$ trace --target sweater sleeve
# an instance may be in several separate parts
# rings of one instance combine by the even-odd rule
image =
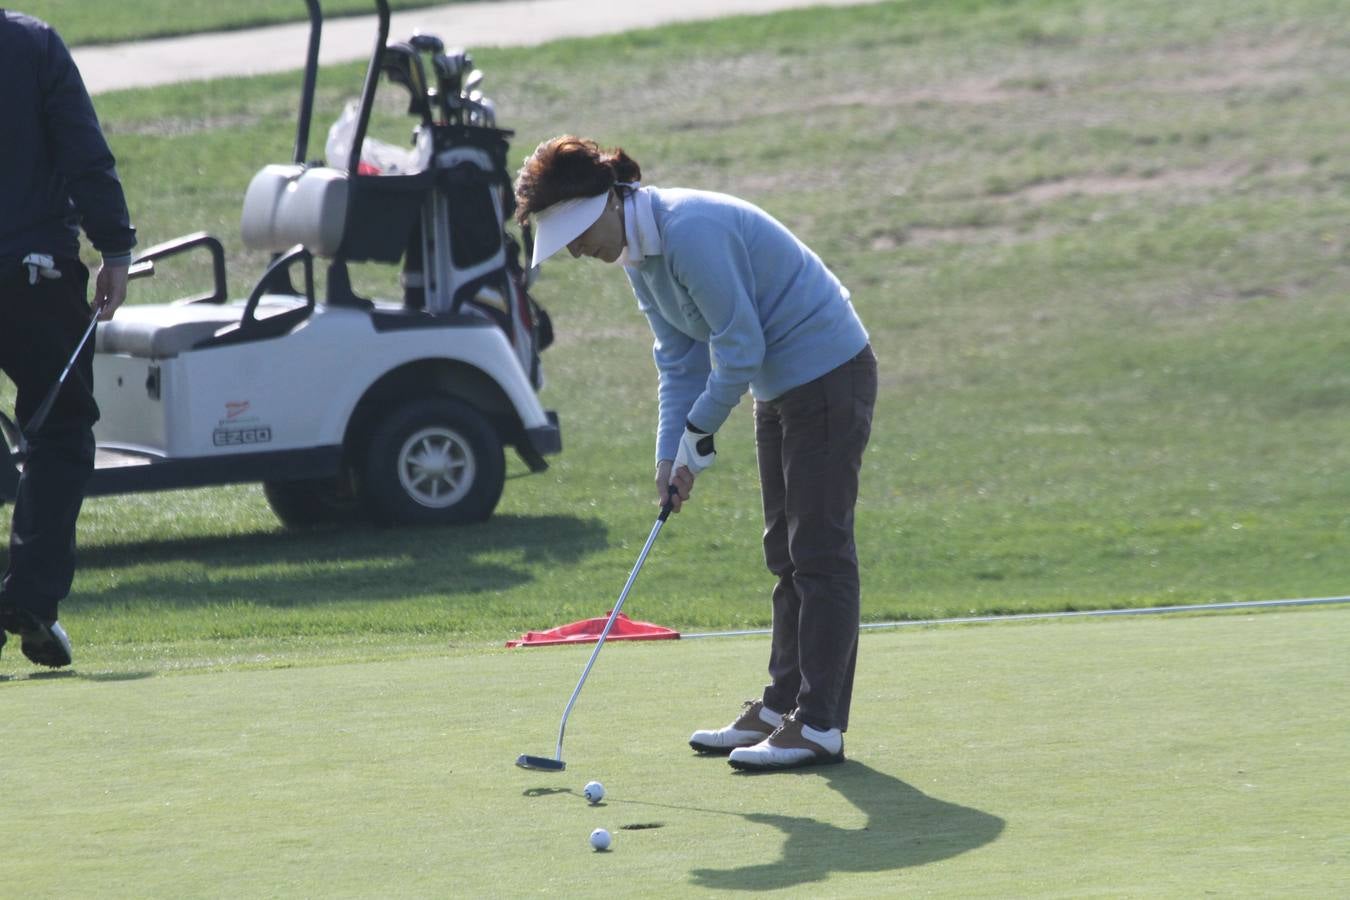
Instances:
[[[55,169],[65,180],[68,192],[81,218],[81,224],[94,247],[107,256],[127,254],[136,243],[124,194],[115,169],[115,159],[102,133],[91,101],[79,72],[65,44],[54,31],[47,31],[49,43],[43,79],[44,117],[47,144],[51,149]]]
[[[711,370],[702,393],[697,397],[688,415],[689,422],[705,432],[716,432],[739,402],[762,365],[765,354],[765,337],[754,300],[754,273],[745,239],[728,221],[697,217],[680,223],[671,240],[673,271],[709,328],[709,349]]]
[[[674,460],[690,408],[706,383],[710,370],[708,347],[675,329],[660,313],[642,285],[640,278],[632,278],[631,282],[641,310],[647,318],[654,335],[653,357],[658,373],[658,422],[655,461]]]

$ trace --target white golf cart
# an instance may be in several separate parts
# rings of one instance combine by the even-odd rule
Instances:
[[[419,34],[412,43],[388,44],[389,10],[385,0],[376,0],[380,34],[366,74],[346,170],[305,164],[317,71],[321,13],[315,0],[308,0],[311,28],[293,163],[262,168],[249,185],[243,206],[242,236],[246,246],[275,254],[265,274],[245,300],[227,301],[223,247],[208,234],[195,234],[151,248],[137,258],[142,263],[201,249],[213,256],[214,291],[164,305],[127,305],[96,331],[95,393],[103,415],[96,428],[97,464],[87,492],[94,495],[261,481],[271,507],[285,524],[304,527],[362,514],[389,524],[459,523],[489,518],[504,488],[504,446],[513,446],[532,472],[548,468],[544,457],[562,450],[558,420],[539,403],[539,352],[552,339],[547,317],[529,296],[515,241],[504,229],[514,204],[505,160],[511,132],[501,130],[464,53],[446,57],[437,38]],[[420,113],[425,165],[410,174],[368,174],[359,161],[381,74],[410,90],[410,112]],[[402,263],[402,302],[370,301],[353,293],[346,264],[363,261]],[[13,498],[18,474],[16,446],[0,447],[0,501]],[[326,297],[315,298],[314,259],[327,262]],[[434,88],[424,78],[422,56],[431,54],[440,80]]]

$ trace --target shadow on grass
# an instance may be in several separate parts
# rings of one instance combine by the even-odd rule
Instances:
[[[104,588],[81,588],[71,597],[71,606],[143,601],[183,608],[240,600],[275,607],[309,606],[331,601],[400,599],[421,594],[466,595],[503,590],[535,580],[542,565],[569,564],[608,547],[608,531],[599,519],[558,516],[499,516],[473,527],[405,528],[346,527],[341,529],[267,532],[107,544],[80,548],[78,563],[81,574],[117,573]],[[7,565],[8,551],[0,548],[0,569]],[[156,567],[143,573],[130,571],[142,567]]]
[[[734,869],[694,869],[691,874],[694,885],[717,890],[765,891],[822,881],[834,872],[878,872],[902,869],[951,858],[993,842],[1003,831],[1005,820],[988,813],[933,798],[898,779],[852,760],[843,764],[822,769],[742,777],[767,777],[788,781],[799,778],[820,778],[868,817],[865,825],[859,829],[842,828],[807,817],[762,813],[738,813],[749,822],[774,826],[786,835],[780,858]],[[791,792],[793,784],[784,784],[784,792]]]
[[[124,672],[77,672],[77,677],[81,680],[99,683],[115,683],[147,679],[155,677],[157,673],[150,671],[128,671]]]
[[[148,671],[108,672],[86,672],[70,669],[57,671],[35,671],[23,676],[0,674],[0,683],[9,682],[69,680],[76,680],[96,682],[121,682],[154,678],[156,673]]]
[[[854,760],[840,765],[798,771],[755,774],[739,772],[734,777],[765,777],[785,782],[783,794],[790,796],[796,779],[820,779],[868,817],[862,828],[843,828],[807,817],[764,813],[753,813],[625,799],[613,801],[615,808],[650,807],[738,817],[752,823],[775,826],[787,836],[779,858],[733,869],[695,869],[690,872],[693,885],[720,891],[767,891],[824,881],[834,872],[879,872],[897,870],[948,859],[990,844],[999,837],[1007,823],[995,815],[931,797],[898,779]],[[570,788],[536,787],[524,790],[526,798],[578,793]],[[662,821],[624,824],[625,831],[664,827]]]

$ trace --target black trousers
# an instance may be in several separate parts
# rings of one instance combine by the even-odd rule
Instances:
[[[797,708],[799,719],[814,728],[847,730],[856,659],[860,614],[860,586],[854,532],[854,515],[863,453],[868,441],[877,392],[877,362],[870,345],[853,359],[814,381],[791,390],[775,400],[755,403],[756,441],[765,519],[764,548],[767,567],[779,579],[773,593],[773,632],[769,671],[771,681],[762,694],[765,706],[783,713]]]
[[[45,621],[55,619],[59,602],[68,595],[74,577],[76,524],[82,504],[84,490],[94,465],[94,438],[92,428],[99,415],[92,391],[94,342],[91,338],[69,375],[47,419],[36,434],[29,435],[29,454],[18,484],[12,519],[7,569],[0,585],[0,606],[27,610]],[[78,259],[61,259],[56,262],[63,277],[30,284],[26,268],[11,265],[0,269],[0,367],[17,387],[15,418],[21,427],[27,424],[60,374],[89,323],[92,312],[87,299],[89,272]]]

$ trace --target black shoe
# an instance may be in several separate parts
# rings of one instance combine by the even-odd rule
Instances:
[[[10,610],[4,626],[20,635],[22,652],[33,663],[53,668],[68,666],[73,662],[69,637],[56,619],[46,622],[26,611]]]

